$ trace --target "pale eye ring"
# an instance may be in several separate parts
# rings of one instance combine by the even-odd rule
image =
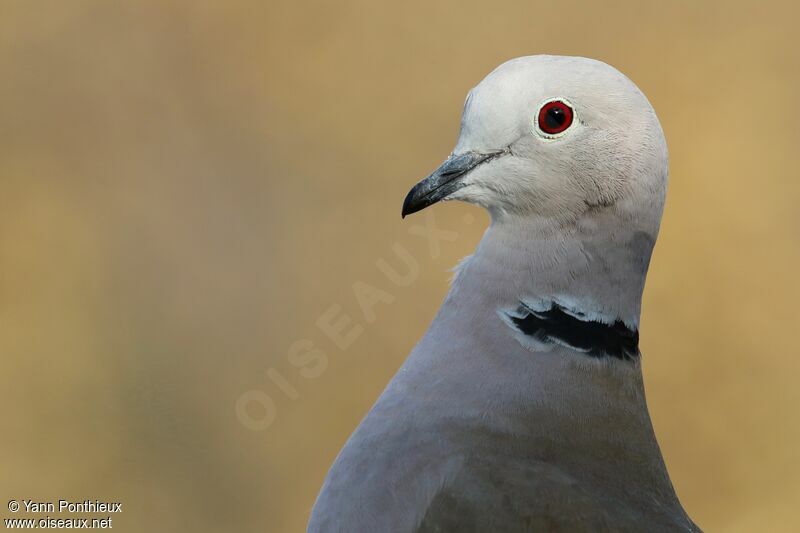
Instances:
[[[555,138],[560,136],[566,132],[573,124],[575,117],[575,113],[573,108],[565,99],[559,98],[555,98],[546,101],[540,106],[536,115],[535,123],[537,132],[541,135],[547,138]]]

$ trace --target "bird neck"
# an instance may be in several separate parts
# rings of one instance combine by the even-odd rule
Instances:
[[[655,237],[655,231],[621,219],[618,211],[607,208],[591,210],[580,217],[564,220],[532,216],[495,218],[476,251],[464,267],[464,282],[475,287],[485,294],[484,288],[492,287],[495,295],[500,297],[498,304],[513,309],[521,303],[546,306],[550,301],[569,312],[607,324],[620,323],[632,331],[638,330],[642,293]]]
[[[646,404],[639,357],[600,357],[576,344],[571,334],[581,325],[570,324],[550,334],[532,336],[540,345],[531,343],[507,321],[503,324],[502,312],[516,310],[521,302],[557,301],[568,307],[569,316],[584,321],[602,318],[608,326],[620,321],[634,329],[638,326],[641,296],[655,233],[633,223],[623,224],[613,213],[596,213],[567,222],[537,219],[494,219],[473,256],[461,263],[450,291],[434,322],[401,369],[387,393],[386,406],[406,405],[411,413],[429,413],[432,420],[457,420],[468,431],[513,435],[514,447],[535,460],[549,456],[560,468],[619,486],[652,486],[666,506],[680,508],[655,439]],[[505,453],[494,449],[485,453]]]
[[[511,331],[496,317],[526,301],[557,301],[569,307],[570,316],[584,319],[603,319],[608,326],[618,321],[635,330],[638,326],[642,292],[656,230],[646,231],[635,224],[623,224],[611,214],[592,213],[591,221],[578,219],[567,222],[536,219],[494,220],[472,257],[463,262],[439,315],[401,373],[402,380],[427,383],[437,391],[433,398],[458,398],[456,405],[436,405],[444,416],[479,420],[494,431],[510,431],[533,449],[558,456],[560,466],[598,478],[654,487],[668,504],[680,509],[655,439],[646,404],[639,357],[628,360],[595,357],[591,349],[575,350],[569,336],[574,324],[560,329],[566,340],[545,346],[526,345],[519,332]],[[480,387],[464,388],[468,383],[480,383]],[[554,336],[544,335],[536,340],[550,340]],[[587,420],[602,421],[587,426]]]

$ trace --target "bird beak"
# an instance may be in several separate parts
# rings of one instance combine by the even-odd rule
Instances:
[[[472,152],[467,152],[457,155],[451,155],[440,167],[427,177],[415,185],[407,195],[403,204],[401,216],[405,216],[419,211],[445,198],[465,185],[462,179],[466,174],[477,166],[504,153],[503,149],[484,153]]]

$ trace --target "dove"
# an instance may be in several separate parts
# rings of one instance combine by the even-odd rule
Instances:
[[[459,264],[448,294],[433,322],[339,454],[328,473],[310,516],[309,533],[593,531],[700,531],[682,507],[667,472],[646,405],[639,345],[641,300],[650,259],[660,226],[668,179],[668,153],[664,134],[652,105],[632,81],[608,64],[587,58],[538,55],[517,58],[501,64],[468,93],[455,149],[441,166],[411,189],[402,206],[403,218],[442,201],[458,200],[486,208],[492,221],[474,253]]]

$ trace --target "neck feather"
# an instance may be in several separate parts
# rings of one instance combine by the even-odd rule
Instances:
[[[642,293],[655,237],[654,232],[621,221],[617,211],[610,210],[585,213],[582,217],[568,221],[560,221],[535,217],[495,219],[474,254],[460,271],[455,282],[468,292],[470,287],[484,291],[489,288],[499,304],[513,310],[521,304],[538,309],[549,302],[580,318],[612,325],[618,322],[633,331],[638,330]]]

